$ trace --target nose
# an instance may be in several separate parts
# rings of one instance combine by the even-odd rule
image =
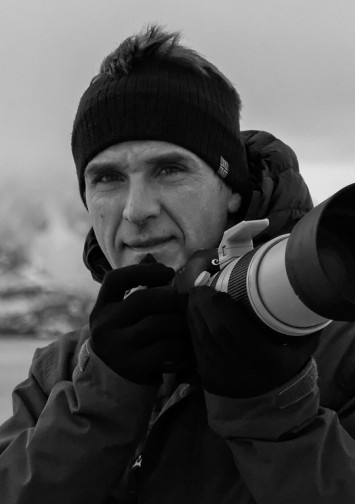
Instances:
[[[143,224],[148,219],[153,218],[158,216],[160,212],[160,205],[157,196],[156,191],[148,185],[138,181],[132,181],[127,194],[123,214],[123,218],[132,223],[137,224]]]

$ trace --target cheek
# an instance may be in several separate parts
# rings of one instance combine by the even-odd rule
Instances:
[[[91,221],[92,224],[95,230],[98,230],[101,225],[105,222],[107,213],[105,209],[104,205],[96,204],[92,204],[88,207],[89,209],[89,214]]]
[[[113,203],[108,201],[97,201],[99,202],[92,203],[89,207],[89,213],[95,233],[97,237],[104,236],[110,233],[110,229],[114,227],[116,219],[118,212]]]
[[[212,192],[207,194],[197,193],[195,191],[184,195],[180,202],[180,212],[179,217],[184,234],[187,247],[193,249],[209,247],[218,245],[221,239],[227,223],[227,207],[223,200],[222,201]]]
[[[196,222],[198,222],[203,214],[206,212],[206,207],[205,203],[200,200],[199,194],[191,190],[187,190],[176,200],[176,204],[174,205],[175,213],[177,220],[181,222],[182,226],[186,229],[194,229],[196,226]]]

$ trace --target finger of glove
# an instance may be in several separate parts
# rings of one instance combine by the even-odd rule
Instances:
[[[203,317],[198,310],[193,316],[189,315],[188,319],[192,343],[194,348],[194,352],[197,363],[198,372],[202,380],[203,385],[205,389],[213,393],[223,393],[226,389],[226,383],[228,388],[230,382],[233,384],[238,373],[236,365],[232,366],[232,372],[230,372],[230,362],[235,360],[234,356],[230,355],[232,351],[224,349],[223,343],[215,337],[217,333],[212,334]],[[219,334],[221,340],[225,335]]]
[[[188,326],[185,318],[176,314],[159,314],[161,315],[148,316],[127,331],[127,336],[130,332],[129,343],[131,347],[136,348],[148,346],[157,341],[169,342],[175,339],[180,340],[184,340],[188,339]]]
[[[189,299],[189,303],[188,312],[192,314],[199,313],[204,320],[211,334],[218,343],[223,347],[225,352],[229,350],[234,352],[242,350],[245,355],[256,353],[261,356],[263,349],[268,350],[272,347],[279,347],[268,338],[269,329],[265,326],[265,332],[252,318],[246,311],[227,294],[219,292],[208,291],[206,287],[201,287],[192,292]]]
[[[167,285],[173,278],[175,273],[173,269],[162,264],[158,263],[143,264],[128,266],[124,268],[116,269],[108,272],[105,277],[98,296],[97,304],[103,305],[110,302],[117,301],[122,299],[126,291],[141,285],[151,287]]]
[[[228,295],[217,291],[213,292],[208,288],[204,287],[198,287],[192,291],[189,300],[189,304],[193,309],[201,312],[211,330],[219,324],[216,320],[223,321],[224,326],[233,334],[237,328],[240,333],[250,334],[248,341],[252,347],[256,342],[259,346],[261,339],[266,345],[271,345],[277,349],[281,346],[286,345],[296,350],[299,347],[308,348],[312,354],[317,347],[319,340],[319,332],[300,337],[287,336],[272,330],[261,322],[261,320],[257,321],[257,316],[255,313],[255,318],[236,302]],[[215,313],[214,308],[219,313],[217,318]]]
[[[300,370],[309,357],[317,347],[319,337],[315,334],[299,337],[286,336],[274,331],[257,319],[255,314],[255,321],[252,316],[229,296],[223,293],[216,292],[215,296],[211,296],[211,303],[219,313],[220,320],[223,320],[223,325],[231,336],[230,342],[235,349],[237,345],[245,356],[256,359],[264,365],[265,357],[268,356],[267,359],[271,366],[276,363],[282,363],[285,371]],[[212,307],[207,303],[205,307],[208,314],[211,313]],[[238,334],[238,338],[234,337]]]
[[[215,331],[211,332],[211,328],[207,323],[204,316],[195,304],[189,300],[189,305],[187,314],[187,318],[192,341],[196,354],[197,360],[201,362],[201,359],[206,360],[210,362],[219,360],[220,356],[220,342],[215,340]],[[213,319],[214,310],[210,315]],[[215,315],[218,319],[218,315]]]
[[[220,327],[221,323],[227,328],[233,332],[234,332],[238,322],[242,322],[246,326],[252,326],[252,323],[247,316],[244,311],[228,294],[219,292],[210,287],[198,287],[191,290],[189,295],[188,310],[192,313],[199,313],[204,319],[211,331]]]
[[[160,315],[147,317],[133,326],[122,329],[118,329],[110,327],[101,328],[92,332],[92,345],[94,350],[105,361],[116,363],[116,361],[120,362],[121,367],[126,365],[130,366],[132,361],[137,366],[137,361],[144,361],[144,357],[146,350],[155,345],[170,346],[172,341],[177,341],[186,346],[186,341],[191,345],[188,333],[186,319],[178,315]],[[114,363],[112,367],[116,367]]]
[[[185,314],[187,306],[187,295],[180,294],[172,287],[158,287],[149,289],[136,291],[133,293],[120,304],[120,316],[125,324],[131,324],[150,315],[161,314]]]
[[[98,348],[98,355],[102,355],[103,360],[108,362],[108,364],[120,374],[138,382],[150,381],[151,377],[163,372],[167,369],[171,372],[181,369],[192,363],[194,359],[191,342],[188,335],[186,322],[177,316],[152,317],[150,321],[146,319],[132,328],[118,332],[103,349]]]
[[[123,301],[107,304],[102,307],[95,307],[90,317],[90,326],[92,330],[96,327],[102,326],[103,330],[106,326],[106,328],[116,327],[117,329],[135,324],[146,317],[151,315],[166,314],[185,314],[187,302],[187,295],[178,294],[172,287],[155,288],[136,291],[129,296]]]
[[[273,362],[284,352],[283,348],[271,342],[268,338],[249,317],[239,305],[224,293],[212,292],[207,287],[192,293],[191,299],[189,299],[188,320],[197,358],[199,360],[198,354],[211,364],[213,362],[222,369],[229,365],[231,369],[236,366],[247,369],[254,363],[258,365],[263,364],[266,355],[270,356],[269,360]]]
[[[139,365],[143,367],[149,364],[150,369],[158,370],[164,373],[164,369],[168,367],[170,373],[183,368],[192,361],[192,350],[187,341],[186,338],[182,338],[181,335],[170,335],[170,338],[161,338],[154,341],[142,348],[138,358],[140,362]]]
[[[239,331],[238,320],[240,317],[236,316],[237,309],[236,304],[228,295],[216,292],[213,288],[207,287],[199,287],[190,292],[188,304],[188,317],[189,323],[194,325],[197,339],[203,335],[206,345],[208,339],[214,348],[223,347],[225,348],[226,342],[234,343]],[[216,302],[217,298],[219,302]]]
[[[168,339],[177,336],[181,338],[186,338],[188,333],[188,327],[185,317],[177,314],[166,314],[150,315],[138,321],[136,320],[132,325],[124,327],[119,327],[119,322],[113,323],[107,316],[107,309],[113,310],[115,307],[111,305],[102,312],[100,318],[92,323],[91,330],[91,334],[95,346],[117,348],[121,347],[124,348],[144,346],[158,339]]]

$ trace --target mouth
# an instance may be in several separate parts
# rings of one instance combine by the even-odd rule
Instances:
[[[152,238],[144,240],[134,240],[127,242],[129,243],[124,243],[124,247],[126,247],[134,251],[142,251],[150,249],[158,248],[164,245],[172,240],[173,239],[172,235],[167,237],[162,237]]]

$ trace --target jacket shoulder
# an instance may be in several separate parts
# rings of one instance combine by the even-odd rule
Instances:
[[[41,387],[48,395],[55,384],[64,380],[72,381],[72,375],[77,363],[78,354],[83,343],[90,337],[90,333],[88,324],[80,329],[63,335],[43,348],[38,348],[35,352],[30,370],[30,375],[39,383]]]

